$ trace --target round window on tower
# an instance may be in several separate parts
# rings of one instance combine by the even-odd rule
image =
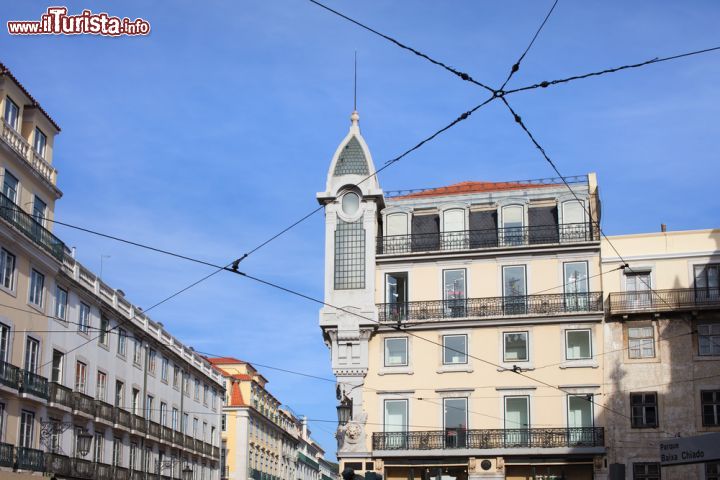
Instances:
[[[354,216],[357,212],[359,208],[360,202],[360,198],[357,193],[352,192],[348,192],[343,196],[342,201],[342,210],[345,215],[350,216]]]

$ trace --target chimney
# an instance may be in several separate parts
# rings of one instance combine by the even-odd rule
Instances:
[[[667,225],[663,223],[662,225],[661,223],[661,231],[662,233],[666,233],[667,231]]]

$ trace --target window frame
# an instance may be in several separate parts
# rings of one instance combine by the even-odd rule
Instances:
[[[594,357],[593,341],[592,328],[575,328],[571,329],[565,329],[565,361],[583,361],[592,360]],[[568,335],[571,333],[577,333],[580,332],[587,332],[587,337],[589,356],[585,357],[578,357],[570,358],[568,355],[569,344],[568,343]]]
[[[32,306],[41,309],[43,308],[45,275],[34,268],[31,268],[28,291],[28,303]]]
[[[63,384],[64,375],[65,371],[65,352],[57,349],[53,349],[52,353],[51,374],[50,381],[60,384]],[[56,354],[59,354],[60,361],[58,366],[55,365]],[[57,371],[57,379],[55,378]]]
[[[47,136],[40,128],[36,126],[34,130],[33,149],[41,158],[45,159],[45,155],[47,147]],[[43,139],[40,151],[38,148],[39,139]]]
[[[91,309],[89,305],[81,301],[78,307],[78,332],[87,335],[89,334],[90,320],[91,313]]]
[[[632,462],[632,480],[658,480],[662,477],[660,463],[656,462]],[[650,466],[653,466],[657,468],[657,474],[648,471]],[[643,467],[644,472],[640,473],[638,472],[638,467]]]
[[[126,357],[127,349],[127,340],[128,336],[126,330],[122,328],[118,328],[118,337],[117,354],[123,356],[121,357]]]
[[[657,392],[631,392],[629,397],[630,403],[630,410],[631,428],[636,429],[646,429],[659,428],[659,397]],[[646,409],[651,407],[654,408],[654,423],[648,423],[646,417],[647,413]],[[642,423],[636,422],[637,414],[636,416],[633,410],[637,407],[642,408]],[[633,396],[640,396],[640,403],[633,403]],[[652,403],[647,401],[650,396],[655,400]]]
[[[10,292],[14,292],[16,285],[17,263],[17,256],[4,248],[0,248],[0,286],[4,289]],[[8,269],[8,263],[12,263],[11,264]]]
[[[520,330],[516,331],[502,331],[502,347],[503,363],[530,362],[530,351],[529,330]],[[507,347],[507,335],[515,335],[517,334],[524,334],[525,338],[525,359],[508,359],[506,347]]]
[[[409,346],[408,337],[385,337],[383,343],[384,348],[383,363],[384,367],[392,368],[393,367],[407,367],[409,364]],[[394,341],[396,340],[404,341],[403,342],[405,346],[404,355],[404,363],[396,363],[388,364],[388,341]]]
[[[469,337],[467,333],[461,334],[446,334],[442,335],[442,365],[467,365],[469,362]],[[462,337],[464,340],[465,351],[464,352],[464,361],[460,361],[456,362],[454,361],[446,362],[446,349],[448,348],[446,345],[446,340],[450,337]],[[460,353],[453,349],[452,352],[455,353]]]
[[[74,391],[76,391],[85,394],[87,390],[87,363],[80,360],[76,360],[75,376],[74,387]]]
[[[703,357],[715,357],[720,356],[720,327],[720,323],[699,323],[697,326],[698,350],[698,356]],[[709,353],[702,353],[702,341],[703,337],[709,337],[710,349]],[[700,330],[705,327],[707,327],[709,333],[705,334],[701,334]],[[714,328],[715,329],[719,330],[717,333],[713,333]]]
[[[3,119],[8,125],[12,127],[15,132],[19,133],[18,127],[20,119],[20,108],[18,104],[12,100],[10,96],[6,94],[5,101],[6,99],[5,108],[3,114]],[[12,124],[9,120],[9,112],[14,108],[15,117],[12,120]]]
[[[101,314],[100,319],[100,326],[98,338],[98,343],[105,347],[109,347],[109,328],[110,322],[108,318]]]
[[[56,285],[55,306],[54,317],[62,322],[67,323],[68,321],[68,297],[69,293],[67,289],[64,288],[59,285]]]
[[[720,427],[720,389],[710,390],[704,390],[706,389],[700,391],[701,415],[703,427]],[[712,410],[712,415],[714,418],[713,423],[706,422],[706,406],[710,406]],[[704,396],[709,393],[712,397],[710,401],[706,402]]]
[[[625,331],[627,346],[627,351],[628,359],[633,360],[645,360],[657,358],[657,351],[655,337],[655,328],[653,324],[633,325],[626,324]],[[631,337],[631,330],[644,330],[649,329],[651,333],[651,337],[645,336]],[[647,348],[647,339],[651,339],[652,356],[647,356],[643,355],[643,350]],[[632,340],[639,342],[636,348],[631,345]],[[638,350],[640,355],[634,356],[632,352],[633,349]]]

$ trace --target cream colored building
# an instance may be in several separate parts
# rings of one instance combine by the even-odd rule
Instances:
[[[602,357],[597,356],[604,346],[599,237],[588,216],[599,222],[596,175],[569,178],[573,193],[558,179],[499,183],[469,182],[415,192],[383,193],[378,182],[370,152],[360,132],[357,112],[352,113],[350,130],[330,162],[325,190],[317,195],[326,212],[325,301],[337,308],[325,307],[320,311],[320,323],[339,385],[339,398],[352,400],[352,419],[338,430],[341,470],[349,466],[358,473],[373,472],[390,479],[571,478],[606,478],[605,412],[599,406],[605,392]]]
[[[602,270],[608,315],[605,330],[606,401],[609,408],[619,413],[607,417],[606,436],[609,445],[608,458],[613,470],[625,473],[625,478],[659,478],[658,440],[673,436],[688,436],[720,431],[720,229],[613,236],[602,243]],[[701,464],[662,468],[662,479],[717,479],[720,475],[720,461]],[[630,268],[619,269],[626,261]]]
[[[5,66],[0,65],[0,110],[2,117],[0,144],[0,173],[3,177],[0,198],[0,478],[47,475],[64,478],[102,479],[180,478],[185,469],[194,480],[219,480],[220,402],[224,395],[224,379],[210,364],[129,301],[121,290],[112,288],[74,258],[73,254],[52,232],[55,202],[62,196],[56,185],[57,173],[52,164],[57,125]],[[91,438],[88,451],[82,453],[80,438]]]

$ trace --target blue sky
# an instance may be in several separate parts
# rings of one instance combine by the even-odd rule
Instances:
[[[316,206],[315,192],[322,190],[330,157],[347,131],[352,104],[353,52],[359,53],[358,91],[362,130],[378,165],[400,153],[484,99],[487,93],[303,0],[211,2],[145,1],[67,3],[72,14],[84,8],[151,21],[152,33],[147,37],[102,38],[91,36],[0,37],[0,57],[64,129],[56,141],[55,163],[64,195],[55,209],[58,219],[222,264],[229,262]],[[608,234],[656,231],[663,222],[672,230],[718,227],[720,127],[720,52],[515,95],[511,102],[565,175],[597,172],[603,204],[603,227]],[[509,87],[513,87],[717,45],[720,3],[709,1],[561,2]],[[329,357],[317,326],[317,305],[223,273],[153,311],[150,315],[196,349],[331,377]],[[493,86],[501,82],[551,5],[551,1],[356,2],[328,0],[328,4]],[[381,174],[380,183],[385,190],[437,186],[467,180],[505,180],[551,177],[553,173],[499,103],[494,103]],[[207,268],[94,237],[58,226],[55,232],[78,250],[78,259],[97,271],[104,254],[104,280],[125,291],[134,304],[148,306],[210,272]],[[246,272],[322,297],[323,219],[320,213],[243,262]],[[333,384],[266,370],[270,390],[298,412],[318,420],[335,418]],[[0,20],[38,19],[49,3],[0,0]],[[313,433],[332,456],[335,448],[332,424],[312,423]]]

